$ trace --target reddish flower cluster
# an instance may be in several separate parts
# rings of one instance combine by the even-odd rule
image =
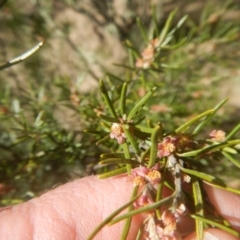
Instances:
[[[149,184],[153,187],[151,188],[157,188],[157,184],[161,181],[161,173],[158,171],[159,167],[159,163],[152,168],[150,169],[146,167],[139,167],[131,170],[131,174],[134,179],[134,185],[141,186],[145,186],[143,185]],[[154,202],[152,201],[151,195],[148,188],[147,187],[144,191],[144,193],[138,198],[134,204],[135,207],[142,207]]]
[[[185,215],[186,211],[185,205],[181,204],[177,210],[173,211],[172,211],[168,209],[163,211],[161,218],[161,220],[156,220],[153,215],[150,215],[147,221],[146,225],[145,230],[148,234],[148,237],[145,239],[152,240],[160,240],[158,239],[165,240],[181,240],[182,238],[180,234],[177,230],[177,223],[179,219],[180,216]]]
[[[164,138],[162,142],[158,144],[158,152],[157,154],[159,158],[171,156],[170,155],[177,151],[180,152],[191,148],[193,142],[190,135],[186,134],[179,134],[179,135],[172,137],[174,136],[168,136]]]
[[[160,182],[161,180],[161,173],[158,171],[159,167],[159,163],[152,168],[150,169],[146,167],[139,167],[131,170],[131,173],[134,178],[134,184],[140,186],[147,184],[145,183],[149,183],[153,185],[154,185]]]
[[[224,131],[220,130],[213,130],[209,135],[213,141],[217,141],[221,142],[225,141],[226,135],[226,133]]]
[[[115,138],[118,142],[119,144],[123,144],[126,140],[126,136],[123,128],[121,124],[117,123],[113,123],[111,127],[111,129],[110,138],[113,139]]]
[[[149,193],[146,190],[134,203],[134,207],[138,208],[146,206],[154,202],[151,197]]]
[[[177,231],[177,224],[180,217],[186,213],[186,208],[183,200],[179,199],[176,207],[175,205],[168,209],[162,209],[161,219],[158,219],[155,215],[155,211],[150,211],[146,212],[147,218],[144,223],[145,223],[145,239],[152,240],[181,240],[182,238],[181,234]],[[155,196],[158,185],[161,180],[161,174],[159,170],[159,162],[157,165],[150,169],[146,167],[140,167],[132,170],[132,175],[134,178],[134,184],[140,186],[145,186],[142,195],[135,201],[134,206],[140,208],[146,206],[155,202],[154,196]],[[164,138],[162,142],[158,144],[158,150],[157,154],[159,158],[165,157],[169,157],[168,160],[172,157],[175,159],[172,155],[177,151],[183,151],[192,147],[193,142],[190,135],[181,133],[175,136],[168,136]],[[186,174],[182,174],[182,181],[188,183],[191,181],[191,177]]]
[[[158,38],[154,38],[147,47],[143,50],[141,54],[141,58],[138,58],[135,64],[135,65],[137,68],[141,68],[145,69],[149,68],[152,63],[154,59],[154,55],[156,51],[156,50],[160,43]]]
[[[165,137],[162,142],[158,144],[158,152],[157,154],[159,158],[170,156],[176,149],[176,145],[177,143],[176,141],[177,139],[173,137]]]

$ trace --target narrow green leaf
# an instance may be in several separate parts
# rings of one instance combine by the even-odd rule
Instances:
[[[201,130],[213,117],[216,113],[228,100],[229,99],[225,99],[222,101],[214,108],[212,113],[208,115],[210,116],[206,117],[206,119],[204,119],[204,121],[199,124],[194,130],[193,133],[194,135],[198,134]]]
[[[238,154],[238,151],[235,149],[230,147],[226,147],[222,149],[224,152],[227,152],[231,154]]]
[[[139,17],[136,19],[138,27],[140,31],[142,37],[145,43],[148,44],[149,42],[149,40],[146,32]]]
[[[196,214],[202,216],[204,215],[203,201],[201,189],[199,181],[200,180],[194,179],[193,183],[192,181],[193,193],[194,198],[195,212]],[[201,220],[195,219],[196,227],[196,232],[197,238],[198,240],[202,240],[203,238],[203,233],[204,229],[203,222]]]
[[[160,64],[161,69],[162,68],[169,69],[177,70],[181,68],[179,66],[175,66],[166,64]]]
[[[222,154],[228,159],[236,166],[239,168],[240,168],[240,160],[238,159],[236,159],[233,157],[228,153],[224,151],[222,151]]]
[[[87,240],[91,240],[94,239],[94,238],[101,229],[105,226],[116,216],[129,206],[131,206],[136,200],[139,196],[140,195],[138,195],[129,202],[124,205],[115,211],[110,215],[95,228],[95,229],[90,235],[87,239]]]
[[[147,122],[148,127],[153,129],[154,127],[154,125],[150,119],[148,119]]]
[[[158,123],[158,126],[156,126],[152,134],[151,135],[151,144],[150,157],[148,165],[148,168],[150,168],[154,166],[156,162],[158,146],[158,142],[159,138],[161,139],[163,138],[162,134],[163,136],[163,128],[161,123]]]
[[[96,142],[96,145],[100,145],[101,144],[109,139],[110,139],[110,135],[108,135],[104,137]]]
[[[114,153],[104,153],[100,155],[101,160],[102,159],[113,158],[124,158],[124,154],[122,153],[118,153],[112,152]]]
[[[124,83],[122,87],[120,99],[120,108],[121,114],[123,117],[125,113],[126,115],[126,96],[127,88],[128,84],[126,83]]]
[[[100,123],[103,128],[107,128],[110,129],[111,127],[111,125],[105,122],[102,122]]]
[[[140,240],[143,239],[143,226],[142,226],[139,229],[135,240]],[[143,225],[143,224],[142,224]]]
[[[102,114],[98,114],[98,118],[99,117],[104,120],[108,122],[115,123],[120,123],[119,119],[117,118],[110,117]]]
[[[156,209],[165,204],[170,203],[173,199],[173,195],[170,196],[165,198],[161,200],[160,201],[153,204],[151,204],[133,211],[129,212],[118,217],[117,217],[110,222],[109,225],[112,225],[122,220],[133,216],[141,213],[148,212],[152,210]]]
[[[5,63],[0,65],[0,70],[2,70],[6,68],[10,67],[23,61],[32,55],[36,52],[42,47],[44,42],[39,42],[38,44],[28,51],[17,57]]]
[[[208,147],[200,149],[198,149],[196,150],[183,153],[177,153],[177,156],[182,157],[188,157],[197,156],[199,154],[204,152],[205,151],[206,151],[211,147],[213,146],[208,146]]]
[[[126,173],[127,171],[126,165],[125,167],[120,168],[110,171],[106,173],[100,174],[98,176],[99,179],[103,179],[115,176],[121,174]]]
[[[129,164],[135,166],[139,166],[139,162],[138,162],[134,160],[122,158],[108,158],[110,159],[106,159],[99,162],[99,164]]]
[[[114,118],[118,119],[118,117],[115,111],[114,106],[113,106],[108,94],[105,86],[102,80],[100,80],[100,88],[103,95],[103,99],[104,97],[105,102],[109,108],[109,109],[111,113]]]
[[[157,18],[156,6],[154,3],[152,6],[152,20],[154,24],[154,31],[158,37],[159,33],[160,35],[159,30],[159,24]]]
[[[106,132],[102,131],[98,131],[91,129],[86,129],[84,130],[83,131],[83,132],[91,134],[103,135],[104,134],[105,136]]]
[[[137,51],[129,40],[127,40],[124,42],[122,43],[129,49],[127,50],[131,50],[135,57],[139,57],[139,55],[138,51]],[[132,64],[132,63],[133,62],[129,63]]]
[[[142,153],[141,152],[140,163],[141,163],[145,162],[144,161],[148,156],[150,152],[151,147],[150,149],[150,147],[148,148]]]
[[[216,176],[209,175],[205,173],[196,171],[194,170],[187,169],[180,166],[181,171],[182,171],[189,174],[199,178],[206,182],[210,185],[218,188],[223,189],[230,192],[240,195],[240,190],[234,189],[227,186],[225,182],[221,179],[216,177]]]
[[[160,43],[162,43],[167,35],[167,34],[169,30],[173,19],[177,12],[177,9],[176,9],[172,11],[169,16],[166,22],[162,31],[161,32],[159,37]]]
[[[178,153],[176,154],[180,157],[188,157],[195,156],[199,154],[202,154],[206,152],[210,153],[211,152],[217,151],[223,149],[227,147],[234,146],[238,144],[240,144],[240,139],[238,140],[233,140],[226,142],[213,144],[204,148],[196,150],[183,153]]]
[[[206,181],[207,184],[214,187],[228,191],[236,194],[240,195],[240,190],[232,188],[229,187],[224,184],[220,185],[216,183],[212,182]]]
[[[165,179],[164,183],[164,187],[165,186],[171,190],[174,191],[174,184],[168,180]]]
[[[180,163],[179,165],[181,170],[182,171],[189,174],[199,178],[206,181],[215,183],[220,184],[226,186],[226,185],[223,180],[220,179],[214,176],[201,172],[194,170],[189,169],[181,167]]]
[[[156,90],[157,88],[155,87],[143,97],[133,108],[129,114],[127,118],[128,121],[132,120],[132,119],[139,111],[145,104],[147,101],[153,94]]]
[[[135,68],[135,60],[134,56],[138,57],[138,53],[137,53],[132,49],[134,48],[129,46],[127,50],[128,55],[129,65],[131,68]]]
[[[156,197],[156,202],[159,202],[162,197],[162,194],[164,185],[164,181],[161,181],[158,186]],[[161,213],[159,208],[157,209],[156,210],[156,214],[158,219],[160,220],[161,218]],[[161,176],[162,179],[166,179],[166,175],[167,171],[165,168],[162,174],[162,178]],[[164,167],[166,163],[166,159],[165,162],[164,161],[163,165]]]
[[[180,19],[176,27],[171,30],[172,31],[168,33],[164,41],[162,42],[161,47],[161,49],[163,45],[163,47],[165,46],[171,41],[174,36],[174,33],[181,27],[188,17],[186,14],[185,16]]]
[[[208,110],[204,112],[201,114],[200,114],[192,119],[191,119],[175,130],[176,133],[180,133],[183,132],[190,127],[190,126],[204,117],[205,117],[213,113],[214,111],[214,109],[209,109],[211,110]]]
[[[127,140],[130,142],[135,152],[135,153],[139,155],[140,154],[140,150],[135,138],[132,134],[132,133],[129,128],[129,125],[128,124],[124,124],[123,127],[124,131],[126,135]]]
[[[231,223],[225,219],[221,216],[207,215],[207,219],[212,221],[217,222],[231,228]],[[206,212],[206,209],[205,210]]]
[[[108,72],[107,74],[110,79],[112,78],[112,79],[116,80],[121,83],[125,82],[124,81],[124,80],[113,74]]]
[[[136,119],[135,118],[134,123],[135,126],[140,124],[145,118],[147,116],[143,116],[143,117],[138,118],[140,119]],[[136,129],[138,128],[136,127],[135,127]]]
[[[154,130],[154,128],[147,127],[138,125],[137,127],[143,132],[147,133],[152,134],[152,133]]]
[[[226,140],[228,140],[234,136],[240,129],[240,123],[226,136]]]
[[[198,220],[211,225],[219,228],[220,229],[224,230],[224,231],[229,233],[235,236],[240,237],[240,233],[231,228],[228,227],[220,223],[216,222],[213,221],[205,218],[204,217],[193,214],[190,215],[190,216],[195,219],[199,219]]]
[[[122,67],[128,69],[132,71],[135,71],[135,68],[124,64],[114,63],[112,64],[115,66]]]
[[[186,42],[188,38],[186,37],[182,39],[181,40],[181,41],[173,45],[169,45],[161,46],[161,49],[166,50],[172,50],[176,49],[180,47]]]
[[[130,159],[131,157],[131,156],[128,146],[127,142],[126,142],[121,145],[124,153],[124,155],[126,159]],[[131,174],[131,170],[132,168],[130,164],[126,164],[126,166],[128,174],[129,176]]]
[[[204,151],[212,152],[220,150],[226,148],[234,146],[238,144],[240,144],[240,139],[235,139],[237,140],[231,140],[226,142],[215,144],[212,145],[208,147],[209,148]]]
[[[140,140],[146,140],[150,138],[150,134],[140,130],[139,128],[134,126],[132,129],[132,132],[135,137]]]
[[[178,22],[177,25],[174,29],[179,29],[187,19],[188,17],[188,15],[183,16]]]
[[[121,238],[123,240],[127,239],[128,234],[130,229],[132,218],[133,217],[130,217],[126,219],[122,233]],[[138,186],[134,186],[131,198],[130,202],[131,201],[136,199],[139,187]],[[131,212],[134,208],[133,204],[132,203],[129,207],[128,212]]]

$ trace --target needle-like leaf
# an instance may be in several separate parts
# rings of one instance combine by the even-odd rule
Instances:
[[[139,196],[139,195],[137,196],[127,203],[115,211],[110,215],[95,228],[95,229],[90,235],[87,239],[87,240],[91,240],[94,239],[94,238],[101,229],[105,226],[116,216],[129,206],[131,206],[133,203]]]
[[[0,65],[0,70],[2,70],[6,68],[10,67],[23,61],[32,55],[36,52],[43,46],[44,42],[39,42],[38,44],[28,51],[17,57],[5,63]]]
[[[218,227],[218,228],[230,233],[231,234],[235,236],[240,237],[240,233],[235,230],[217,222],[215,222],[211,220],[204,218],[204,217],[193,214],[190,215],[190,216],[195,219],[197,219],[205,223],[209,224],[213,226]]]
[[[132,119],[139,111],[145,104],[147,101],[153,94],[156,90],[157,88],[155,87],[143,97],[133,108],[129,114],[127,118],[128,121],[132,120]]]
[[[201,187],[200,188],[200,183],[198,179],[194,179],[192,183],[193,193],[194,199],[195,211],[197,215],[202,216],[204,215],[203,201]],[[202,240],[203,238],[203,232],[204,228],[203,223],[201,220],[197,219],[195,219],[196,226],[196,230],[197,238],[198,240]]]
[[[118,117],[113,105],[112,104],[112,103],[109,97],[108,93],[104,84],[102,80],[100,80],[100,88],[103,95],[103,97],[111,113],[114,118],[118,119]]]

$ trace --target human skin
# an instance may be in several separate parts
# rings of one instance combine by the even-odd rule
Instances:
[[[115,178],[100,180],[95,176],[91,176],[76,180],[61,186],[25,203],[6,208],[0,209],[0,239],[9,240],[28,240],[32,239],[37,240],[76,240],[86,240],[89,235],[97,225],[114,211],[129,201],[132,190],[132,182],[125,177]],[[205,185],[205,188],[211,201],[219,213],[230,221],[230,222],[236,230],[240,231],[240,197],[231,193]],[[101,240],[107,240],[120,239],[123,223],[121,222],[116,225],[105,227],[98,234],[94,239]],[[233,240],[237,238],[221,230],[215,229],[206,229],[204,239],[209,240],[215,240],[219,239],[228,240]],[[137,231],[144,219],[141,214],[133,218],[132,225],[130,231],[129,240],[134,239]],[[191,233],[183,239],[187,240],[197,239],[191,224],[185,224],[185,230]]]

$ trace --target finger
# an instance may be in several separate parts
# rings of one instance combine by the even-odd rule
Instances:
[[[240,203],[240,196],[226,191],[221,189],[215,188],[212,187],[206,184],[205,184],[204,188],[206,190],[210,200],[213,205],[219,214],[222,216],[231,223],[232,226],[235,230],[240,231],[240,207],[239,209]]]
[[[227,220],[228,220],[233,228],[234,229],[240,232],[240,196],[222,189],[212,187],[212,186],[205,184],[204,183],[204,187],[206,191],[210,201],[218,213]],[[183,218],[182,216],[178,225],[178,229],[179,229],[181,233],[186,233],[194,230],[194,224],[193,219],[188,219],[187,217]]]
[[[207,228],[204,232],[203,240],[237,240],[240,239],[228,233],[223,231],[224,230],[210,228],[208,230]],[[189,234],[186,238],[185,236],[184,240],[197,240],[196,233],[194,232],[195,233]]]
[[[96,226],[115,210],[129,201],[132,190],[132,183],[120,178],[99,180],[95,177],[87,177],[64,185],[46,193],[39,197],[28,202],[13,207],[0,212],[0,239],[15,239],[22,239],[26,240],[35,239],[56,239],[60,240],[71,239],[86,239]],[[123,224],[122,222],[110,227],[105,227],[95,239],[103,240],[118,239],[122,231]],[[138,216],[133,218],[130,234],[128,239],[135,239],[136,233],[143,220],[142,216]]]

